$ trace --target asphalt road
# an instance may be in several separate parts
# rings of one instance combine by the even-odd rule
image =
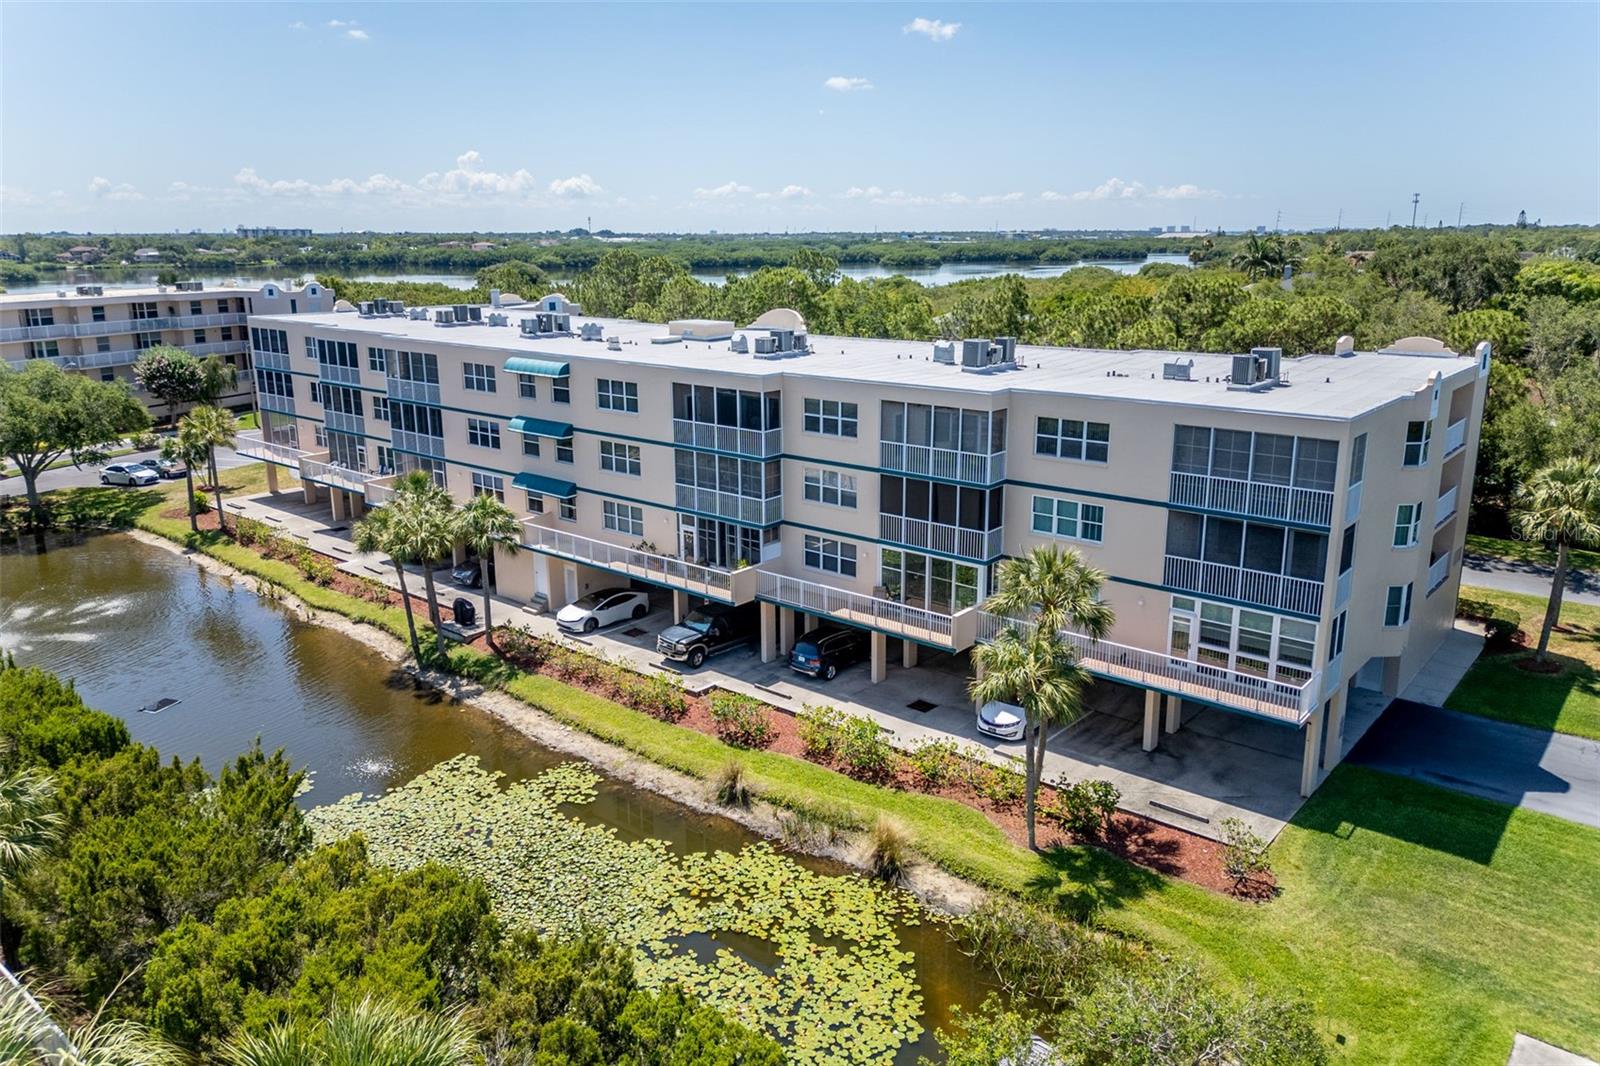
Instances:
[[[1500,591],[1548,597],[1553,579],[1553,566],[1468,554],[1464,558],[1463,583]],[[1564,601],[1600,606],[1600,577],[1587,571],[1574,569],[1569,571]]]
[[[100,468],[88,466],[80,467],[65,466],[44,472],[39,479],[39,491],[73,487],[92,486],[100,484]],[[230,449],[218,449],[218,464],[220,469],[227,469],[257,461],[239,456]],[[24,481],[19,475],[0,480],[0,495],[11,495],[22,496],[25,492]],[[113,463],[124,463],[158,456],[160,450],[149,450],[118,457],[109,461]]]
[[[1397,698],[1350,753],[1349,761],[1496,801],[1547,813],[1581,824],[1600,827],[1600,741],[1521,726]]]

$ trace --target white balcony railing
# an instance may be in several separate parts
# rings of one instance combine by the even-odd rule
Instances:
[[[293,446],[263,439],[262,432],[258,430],[239,433],[236,437],[235,452],[241,456],[286,466],[299,466],[300,460],[308,453]]]
[[[989,455],[968,453],[950,449],[880,440],[880,466],[888,470],[988,486],[1005,478],[1006,456],[1004,451]]]
[[[257,403],[261,409],[292,416],[296,414],[294,397],[282,396],[257,389]]]
[[[385,505],[393,498],[396,475],[388,474],[376,477],[366,483],[365,490],[366,503],[370,506],[377,507]]]
[[[610,543],[538,524],[539,518],[523,519],[526,532],[525,546],[529,549],[706,597],[734,603],[744,603],[754,598],[756,587],[755,568],[732,570],[702,565],[654,552]]]
[[[431,457],[443,457],[445,453],[443,438],[404,430],[396,429],[391,426],[391,442],[393,447],[398,450]]]
[[[248,319],[245,313],[228,313],[224,314],[173,316],[140,319],[121,319],[98,322],[61,323],[39,326],[24,326],[0,328],[0,341],[39,340],[72,337],[89,337],[129,333],[157,332],[165,330],[219,326],[244,325]]]
[[[943,554],[984,562],[999,556],[1002,550],[1003,530],[995,529],[986,531],[965,529],[956,526],[900,516],[880,513],[880,536],[883,540],[910,547],[923,548]]]
[[[1167,586],[1208,596],[1216,596],[1314,616],[1320,614],[1324,585],[1316,581],[1176,556],[1166,555],[1163,581]]]
[[[1330,491],[1173,471],[1170,479],[1169,502],[1247,516],[1298,522],[1323,527],[1331,526],[1334,493]]]
[[[1465,447],[1466,437],[1467,421],[1465,417],[1448,425],[1445,436],[1445,456],[1448,457]]]
[[[1452,486],[1438,497],[1436,509],[1435,529],[1437,529],[1455,515],[1458,507],[1459,486]]]
[[[85,352],[75,355],[59,355],[51,357],[44,357],[47,361],[65,369],[90,369],[128,365],[136,362],[148,349],[127,348],[110,351]],[[233,340],[181,346],[191,354],[200,357],[216,354],[241,354],[247,349],[243,340]],[[11,369],[21,369],[34,360],[8,360]]]
[[[298,464],[301,481],[309,481],[364,494],[369,483],[377,479],[380,475],[365,472],[334,462],[327,461],[327,452],[321,452],[301,458]]]
[[[1306,679],[1282,680],[1265,678],[1172,656],[1162,652],[1091,638],[1073,631],[1063,631],[1061,637],[1074,649],[1082,666],[1096,676],[1219,704],[1282,721],[1302,724],[1314,711],[1322,694],[1320,674]],[[980,611],[978,622],[978,641],[991,642],[1008,624],[1029,631],[1033,624]]]
[[[976,608],[968,608],[955,614],[942,613],[807,580],[760,571],[759,597],[815,615],[825,615],[853,624],[871,627],[917,641],[959,650],[970,645],[974,627],[968,620],[975,619]]]
[[[782,496],[759,499],[742,496],[734,493],[701,488],[689,485],[677,484],[676,489],[676,507],[727,519],[747,525],[769,525],[782,520]]]
[[[428,404],[438,406],[441,402],[441,393],[439,384],[391,377],[386,378],[388,396],[392,399],[401,401]]]
[[[324,424],[327,429],[357,435],[365,436],[365,428],[363,416],[330,409],[324,409]]]
[[[675,418],[673,422],[674,442],[685,446],[727,452],[760,458],[772,457],[782,453],[782,435],[780,429],[758,430],[716,425]]]
[[[1428,579],[1427,594],[1430,595],[1445,583],[1449,576],[1450,553],[1446,552],[1431,562],[1428,571]]]
[[[319,366],[319,376],[322,381],[348,385],[360,385],[360,367],[350,367],[332,363],[322,362]]]

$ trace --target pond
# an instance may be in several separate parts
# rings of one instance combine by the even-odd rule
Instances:
[[[257,596],[250,585],[209,574],[170,552],[123,535],[105,535],[40,556],[9,554],[0,559],[0,645],[20,661],[73,679],[87,703],[123,718],[135,740],[158,747],[166,756],[197,757],[213,771],[257,738],[313,771],[314,788],[302,800],[307,806],[326,805],[359,790],[371,796],[407,783],[456,756],[472,756],[483,771],[503,774],[505,783],[534,782],[572,757],[541,747],[484,713],[417,688],[381,656],[349,637],[300,620],[292,611]],[[756,836],[728,819],[701,814],[620,781],[595,776],[590,801],[564,805],[561,813],[585,826],[608,829],[621,844],[662,840],[681,863],[716,863],[758,841]],[[920,1039],[902,1044],[892,1061],[907,1064],[936,1050],[930,1032],[948,1019],[951,1005],[980,1003],[988,988],[938,924],[919,921],[914,913],[892,921],[900,949],[914,957],[908,971],[920,987]],[[804,859],[805,869],[843,881],[857,880],[834,863]],[[718,938],[717,946],[738,945],[737,935]],[[177,701],[153,713],[146,710],[165,700]]]

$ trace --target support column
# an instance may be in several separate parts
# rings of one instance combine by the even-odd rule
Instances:
[[[1168,693],[1165,697],[1165,732],[1169,734],[1176,733],[1181,726],[1182,704],[1182,698]]]
[[[1300,788],[1300,796],[1309,797],[1315,790],[1321,779],[1320,766],[1321,743],[1324,717],[1324,710],[1320,705],[1305,723],[1303,739],[1304,744]]]
[[[672,597],[672,612],[674,625],[681,624],[689,611],[688,598],[687,592],[680,590],[673,590]]]
[[[974,676],[975,680],[981,681],[985,675],[986,671],[982,662],[974,656],[972,662]],[[975,712],[981,710],[981,704],[977,699],[973,699],[973,704]]]
[[[1145,690],[1145,700],[1142,747],[1145,752],[1154,751],[1158,746],[1160,731],[1161,694],[1153,690]]]
[[[772,662],[777,656],[778,635],[777,630],[776,605],[762,601],[759,605],[760,627],[760,658],[763,663]]]
[[[276,496],[279,492],[278,470],[276,464],[270,462],[266,464],[266,481],[269,493]]]
[[[871,679],[875,684],[885,680],[887,672],[887,636],[880,632],[873,632],[870,639],[871,655]]]
[[[919,645],[909,640],[902,640],[902,667],[909,669],[914,667],[918,664],[919,652]]]
[[[794,647],[796,640],[795,624],[798,612],[781,606],[776,608],[779,629],[778,646],[778,655],[787,655]]]
[[[313,504],[317,502],[318,497],[317,486],[312,482],[308,480],[302,480],[303,492],[303,499],[306,504]]]
[[[346,513],[345,495],[342,490],[330,489],[329,496],[331,513],[333,521],[337,522],[345,519]]]
[[[1328,724],[1326,744],[1322,757],[1322,763],[1324,770],[1330,771],[1342,761],[1344,746],[1344,731],[1347,691],[1342,685],[1328,701]]]

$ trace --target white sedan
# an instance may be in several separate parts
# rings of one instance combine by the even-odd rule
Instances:
[[[995,701],[984,704],[979,710],[977,716],[977,729],[982,733],[1004,740],[1019,740],[1023,738],[1025,722],[1025,712],[1023,708],[1009,703]]]
[[[600,627],[622,621],[643,619],[650,611],[648,593],[622,588],[611,588],[596,591],[561,608],[555,617],[558,625],[564,631],[589,633]]]
[[[132,486],[140,486],[153,485],[159,483],[159,476],[155,470],[137,463],[107,465],[103,470],[100,479],[102,484]]]

